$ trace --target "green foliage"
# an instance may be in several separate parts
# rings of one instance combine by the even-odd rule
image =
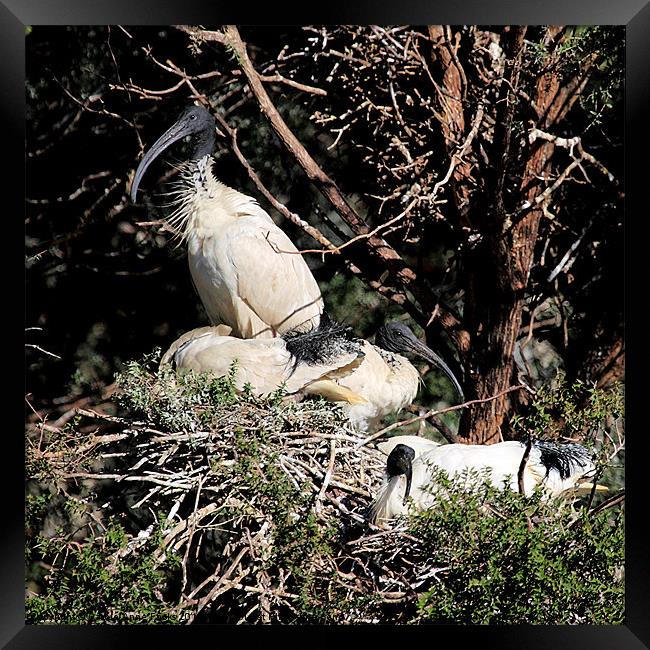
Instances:
[[[28,494],[25,499],[25,519],[28,526],[30,522],[35,522],[43,518],[52,499],[52,495],[48,492],[40,494]]]
[[[236,363],[230,368],[228,375],[216,377],[191,371],[177,375],[169,366],[157,367],[160,356],[160,349],[156,349],[150,354],[145,356],[141,362],[131,361],[126,364],[124,372],[116,376],[117,385],[122,389],[117,399],[123,407],[143,415],[166,430],[195,430],[199,427],[211,425],[212,411],[199,408],[206,405],[217,406],[231,406],[237,403],[241,396],[235,387]],[[254,399],[252,392],[244,390],[243,399]]]
[[[37,530],[38,531],[52,501],[52,496],[48,491],[40,494],[27,494],[25,498],[25,528],[28,539],[35,535]],[[28,571],[32,562],[34,554],[32,546],[29,542],[25,546],[25,559],[28,566]]]
[[[574,36],[566,40],[571,46],[571,57],[578,66],[590,57],[594,57],[595,70],[580,98],[581,105],[591,120],[585,130],[603,125],[607,116],[611,116],[620,106],[622,99],[625,74],[625,42],[616,33],[604,26],[591,26],[576,28]]]
[[[525,429],[540,434],[558,433],[557,429],[561,426],[561,433],[567,437],[579,436],[581,439],[585,436],[593,441],[597,432],[601,431],[609,420],[622,417],[624,410],[624,393],[622,384],[617,384],[610,390],[600,390],[578,379],[569,385],[563,373],[558,373],[557,381],[552,385],[545,385],[537,393],[529,411],[524,418],[515,415],[511,420],[515,429]]]
[[[254,576],[264,575],[270,591],[280,584],[291,594],[290,607],[271,610],[273,621],[312,623],[422,621],[620,623],[622,616],[622,513],[612,508],[593,515],[583,503],[579,510],[486,489],[476,495],[453,491],[435,510],[410,519],[408,531],[385,531],[369,546],[347,546],[353,536],[374,535],[333,505],[318,497],[323,480],[306,472],[289,477],[279,466],[288,433],[340,432],[341,410],[323,402],[286,403],[282,389],[265,400],[235,388],[233,377],[215,378],[156,369],[160,352],[122,368],[122,362],[206,320],[188,276],[182,248],[172,248],[165,232],[140,222],[162,213],[124,203],[128,180],[143,149],[188,99],[184,86],[157,102],[146,101],[125,86],[127,78],[140,88],[170,88],[169,73],[153,62],[169,60],[195,77],[208,71],[196,45],[172,28],[27,27],[27,216],[28,323],[48,325],[43,347],[61,354],[59,361],[28,348],[29,389],[47,412],[101,389],[117,370],[125,437],[111,445],[96,440],[95,422],[73,417],[61,431],[40,429],[28,442],[27,475],[38,486],[26,499],[28,578],[37,594],[28,600],[29,622],[176,622],[181,569],[173,553],[161,547],[163,525],[157,520],[147,542],[124,556],[149,510],[123,498],[128,483],[70,478],[74,473],[111,474],[142,462],[139,473],[159,471],[202,482],[204,490],[188,488],[182,508],[224,502],[218,518],[200,524],[222,534],[200,561],[193,545],[189,570],[214,572],[266,525],[266,545],[247,561],[241,590],[218,599],[204,612],[211,621],[237,620],[260,603]],[[431,102],[435,97],[426,33],[398,31],[386,50],[374,28],[342,26],[330,29],[252,28],[244,34],[257,69],[326,89],[327,95],[301,93],[280,84],[269,86],[271,96],[293,132],[374,227],[401,212],[414,194],[425,200],[449,167],[449,158]],[[591,183],[567,183],[553,195],[550,217],[540,224],[539,243],[544,264],[532,270],[527,297],[547,288],[547,275],[585,226],[585,215],[597,215],[569,273],[557,278],[570,314],[563,360],[573,383],[539,391],[529,413],[511,419],[516,433],[584,439],[601,451],[601,464],[609,463],[623,400],[621,390],[604,393],[572,379],[582,374],[582,348],[593,349],[614,330],[620,313],[620,201],[618,189],[589,168]],[[209,46],[210,67],[221,74],[196,81],[237,131],[241,150],[275,197],[335,241],[346,241],[352,234],[280,147],[254,102],[243,101],[231,51]],[[596,59],[587,85],[556,135],[583,137],[584,146],[619,177],[624,40],[622,26],[571,27],[555,62],[566,80]],[[456,222],[449,186],[433,205],[424,200],[395,232],[381,232],[442,302],[463,314],[463,271],[471,230]],[[387,318],[404,317],[403,310],[344,272],[340,256],[308,256],[331,314],[367,337]],[[540,26],[529,29],[512,142],[525,138],[537,76],[548,60]],[[471,27],[463,27],[458,57],[468,79],[465,123],[468,128],[479,96],[492,116],[495,107],[474,74],[473,58],[491,62],[473,45]],[[218,149],[214,171],[221,180],[258,198],[259,192],[225,146]],[[125,509],[125,519],[91,535],[87,505]],[[428,372],[420,403],[455,400],[447,380]],[[422,65],[388,54],[394,45],[406,53],[408,42],[424,46]],[[474,141],[493,159],[491,123],[486,120]],[[313,248],[313,240],[286,222],[281,225],[299,248]],[[168,512],[179,496],[161,490],[153,507]],[[607,486],[621,485],[622,468],[607,467]],[[394,604],[384,601],[387,588],[404,594]],[[493,196],[480,196],[474,202],[491,211]],[[527,148],[512,147],[513,170]],[[519,197],[520,174],[513,173],[513,201]],[[352,474],[364,457],[347,454]],[[149,492],[152,484],[131,482],[127,488]],[[362,514],[368,496],[348,504]],[[460,412],[443,416],[454,431]],[[370,264],[371,276],[381,279],[383,269]],[[327,467],[328,449],[315,460]],[[496,44],[505,30],[493,29]]]
[[[620,512],[612,523],[605,512],[592,515],[584,508],[576,509],[559,501],[544,502],[539,492],[528,498],[487,485],[471,491],[461,488],[457,479],[441,494],[435,509],[415,515],[410,520],[409,532],[420,540],[414,560],[424,562],[433,568],[434,576],[419,596],[414,622],[449,622],[471,624],[622,624],[624,614],[624,587],[622,576],[624,553],[624,518]]]
[[[277,576],[279,571],[293,575],[292,583],[299,596],[296,604],[295,619],[290,622],[322,622],[324,613],[319,606],[317,582],[323,577],[319,575],[318,567],[322,560],[333,555],[332,542],[337,531],[330,525],[322,525],[313,511],[314,493],[309,484],[294,486],[278,465],[278,453],[264,454],[259,443],[265,436],[261,430],[255,440],[247,433],[239,432],[236,439],[238,461],[233,470],[241,490],[254,493],[256,506],[271,519],[271,547],[264,561],[264,570],[271,576]]]
[[[127,553],[125,530],[117,523],[112,523],[103,535],[86,541],[84,545],[75,545],[65,538],[38,538],[35,548],[46,557],[52,558],[53,565],[45,579],[46,588],[43,593],[31,595],[26,602],[26,623],[66,624],[115,623],[173,624],[178,622],[178,617],[169,603],[164,600],[160,591],[164,586],[169,572],[177,563],[168,548],[163,562],[156,562],[155,552],[161,550],[162,539],[159,527],[136,552]]]
[[[136,526],[153,532],[142,540],[126,524],[109,521],[102,532],[74,539],[59,528],[48,537],[38,533],[38,523],[54,502],[49,493],[27,496],[28,541],[27,559],[32,596],[27,600],[28,621],[38,623],[187,622],[197,602],[211,592],[211,583],[190,603],[179,596],[178,585],[189,575],[185,596],[207,577],[223,572],[239,557],[238,590],[228,589],[203,609],[197,622],[236,622],[258,607],[272,622],[318,624],[389,622],[584,624],[619,624],[623,617],[624,518],[622,508],[593,508],[587,499],[573,504],[543,500],[540,492],[527,497],[484,484],[470,490],[441,474],[435,509],[410,516],[379,535],[358,523],[370,500],[347,504],[355,517],[328,501],[337,491],[321,492],[323,479],[311,474],[307,467],[325,469],[330,459],[329,440],[339,434],[346,436],[341,410],[321,400],[287,401],[281,390],[265,399],[234,388],[233,373],[221,379],[189,373],[178,376],[164,368],[157,370],[158,350],[139,363],[130,363],[118,380],[126,422],[137,422],[137,440],[153,457],[143,466],[141,452],[127,441],[115,450],[127,454],[126,466],[137,464],[138,476],[160,470],[177,482],[200,477],[200,491],[188,487],[183,501],[198,508],[219,503],[218,510],[201,522],[202,547],[168,536],[177,522],[162,517]],[[528,420],[517,422],[520,429],[541,434],[560,417],[568,433],[603,428],[608,419],[622,415],[622,392],[596,390],[582,384],[559,381],[556,390],[539,390]],[[336,454],[355,472],[370,459],[363,455],[353,457],[354,441]],[[60,510],[72,519],[89,500],[67,495]],[[174,494],[150,503],[158,512],[167,512],[178,497]],[[338,464],[333,478],[354,484],[356,474],[342,475]],[[297,464],[298,473],[287,471],[286,462]],[[148,430],[156,436],[154,445],[144,436]],[[191,509],[177,513],[186,522]],[[142,484],[139,493],[149,492],[151,484]]]

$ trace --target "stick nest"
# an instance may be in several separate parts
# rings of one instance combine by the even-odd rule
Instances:
[[[178,560],[179,573],[170,582],[170,592],[160,596],[173,604],[180,620],[188,622],[293,622],[327,618],[333,622],[379,621],[369,604],[399,601],[406,594],[393,578],[377,564],[377,543],[401,535],[399,531],[382,531],[367,524],[366,513],[382,481],[386,457],[351,427],[339,407],[321,400],[292,401],[280,391],[265,399],[235,390],[231,376],[217,379],[189,373],[179,377],[166,368],[156,369],[154,357],[141,364],[132,363],[119,378],[118,400],[130,417],[115,417],[82,410],[80,415],[98,420],[119,431],[107,433],[101,428],[75,444],[83,446],[83,454],[75,453],[75,447],[50,444],[39,460],[48,464],[48,473],[90,482],[107,496],[107,510],[123,514],[124,504],[133,527],[128,543],[112,559],[117,562],[144,548],[155,532],[162,533],[162,543],[153,555],[160,566],[171,557]],[[371,563],[366,555],[369,549],[376,555]]]

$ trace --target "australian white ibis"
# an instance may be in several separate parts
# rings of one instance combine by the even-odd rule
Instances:
[[[408,513],[410,498],[415,509],[426,510],[435,505],[436,499],[435,478],[439,470],[444,470],[451,479],[467,471],[477,470],[482,479],[483,475],[496,487],[508,487],[515,492],[519,490],[519,470],[527,445],[519,441],[508,441],[490,445],[440,444],[420,438],[419,442],[413,443],[414,436],[396,436],[378,446],[388,455],[384,482],[372,506],[369,519],[376,522]],[[594,487],[592,480],[596,468],[589,450],[580,444],[560,444],[551,441],[533,440],[523,474],[523,493],[529,496],[537,485],[541,486],[547,495],[553,496],[586,493]],[[596,485],[596,491],[607,491],[607,487]]]
[[[352,423],[361,430],[365,430],[376,425],[381,418],[390,413],[397,412],[411,404],[416,397],[421,381],[420,374],[405,355],[422,358],[444,372],[453,385],[460,401],[464,402],[464,395],[460,384],[449,367],[433,350],[417,339],[409,327],[402,322],[390,322],[381,326],[376,333],[374,345],[365,340],[362,349],[364,356],[362,363],[355,371],[340,378],[337,383],[365,398],[366,402],[347,406],[348,415]]]
[[[365,430],[383,416],[408,406],[416,396],[420,381],[420,374],[402,353],[420,356],[444,371],[462,398],[462,389],[451,371],[438,355],[417,339],[405,324],[393,322],[382,325],[375,335],[375,344],[351,336],[350,329],[331,321],[324,313],[319,327],[307,333],[289,333],[274,341],[249,341],[218,335],[205,327],[179,338],[163,357],[163,361],[173,360],[177,368],[193,369],[200,372],[210,371],[218,375],[225,375],[236,358],[238,382],[248,381],[257,393],[270,393],[284,383],[288,392],[319,395],[331,401],[340,402],[352,424],[361,430]]]
[[[365,402],[364,399],[336,382],[338,378],[354,371],[363,361],[362,343],[352,336],[349,329],[323,318],[318,328],[305,332],[292,332],[273,339],[241,339],[229,335],[230,328],[223,325],[198,328],[183,335],[173,343],[161,359],[161,365],[174,365],[178,371],[192,370],[199,373],[211,373],[218,377],[225,376],[234,367],[234,385],[241,391],[247,384],[256,395],[269,395],[283,386],[287,394],[320,395],[327,399],[343,403]]]
[[[180,166],[180,177],[174,195],[175,210],[168,218],[169,224],[187,243],[189,265],[193,281],[211,322],[230,326],[234,336],[245,338],[270,338],[291,330],[308,330],[318,325],[323,303],[318,285],[304,259],[287,236],[253,198],[227,186],[214,178],[211,167],[216,138],[215,120],[206,109],[200,106],[191,106],[184,110],[172,126],[150,147],[137,168],[131,189],[131,198],[135,202],[137,190],[145,172],[153,160],[171,145],[186,136],[193,136],[194,144],[190,160]]]

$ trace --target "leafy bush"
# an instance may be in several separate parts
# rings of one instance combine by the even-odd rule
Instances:
[[[34,594],[26,600],[26,623],[65,624],[113,623],[174,624],[179,620],[171,604],[163,600],[160,591],[164,586],[172,570],[178,567],[178,559],[167,551],[162,562],[156,560],[155,553],[161,549],[162,537],[160,525],[135,552],[130,552],[128,536],[122,526],[113,522],[100,537],[87,540],[82,546],[64,538],[48,539],[40,536],[35,539],[35,550],[41,555],[54,558],[54,563],[45,580],[45,594]]]
[[[34,594],[27,601],[28,620],[33,623],[172,623],[176,622],[391,623],[449,622],[464,623],[617,624],[623,621],[624,512],[616,495],[608,501],[546,502],[538,492],[528,497],[480,484],[472,491],[440,475],[444,491],[433,510],[404,517],[383,530],[367,523],[366,511],[381,482],[386,458],[361,435],[349,429],[339,408],[320,400],[292,401],[280,391],[266,399],[235,391],[231,375],[220,379],[188,373],[179,378],[167,370],[156,370],[157,352],[140,363],[130,363],[118,380],[123,417],[105,416],[111,433],[99,430],[75,437],[75,425],[48,438],[46,447],[29,463],[32,481],[51,487],[55,476],[68,504],[60,510],[81,523],[85,504],[95,503],[93,532],[80,539],[71,530],[47,536],[38,527],[57,499],[46,491],[29,496],[27,562]],[[531,434],[591,431],[590,442],[611,456],[612,419],[621,414],[620,394],[578,390],[560,385],[554,393],[541,391],[528,419],[517,424]],[[85,489],[83,498],[74,498],[75,480]],[[565,427],[554,427],[560,417]]]
[[[624,585],[621,577],[624,549],[624,520],[620,512],[611,523],[607,511],[591,514],[584,508],[576,509],[560,501],[543,502],[540,491],[529,498],[485,485],[471,492],[457,486],[440,499],[437,509],[416,515],[410,523],[409,532],[422,541],[415,560],[436,568],[436,572],[418,599],[417,621],[494,624],[603,624],[622,623],[624,610]]]

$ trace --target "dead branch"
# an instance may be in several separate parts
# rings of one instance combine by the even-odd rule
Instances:
[[[260,75],[260,80],[266,83],[275,82],[284,84],[303,92],[323,96],[327,96],[327,91],[323,89],[312,86],[306,85],[284,77],[280,74],[276,74],[274,75]]]
[[[305,249],[297,251],[288,251],[282,250],[276,247],[277,252],[289,254],[308,254],[312,253],[325,254],[329,253],[340,254],[341,250],[359,241],[375,236],[381,231],[386,230],[405,217],[409,213],[412,208],[418,201],[418,198],[412,200],[410,204],[398,215],[385,223],[379,225],[369,233],[358,235],[340,245],[325,249]]]
[[[492,396],[487,398],[470,400],[461,404],[456,405],[437,410],[431,410],[424,414],[402,421],[396,422],[386,427],[366,438],[362,445],[364,445],[378,438],[395,429],[433,416],[437,416],[441,414],[458,410],[476,404],[480,404],[492,401],[502,397],[507,394],[516,390],[526,389],[524,385],[512,386]]]
[[[525,494],[524,489],[524,473],[525,469],[532,447],[532,437],[529,437],[518,470],[517,478],[518,482],[518,489],[520,494]]]

